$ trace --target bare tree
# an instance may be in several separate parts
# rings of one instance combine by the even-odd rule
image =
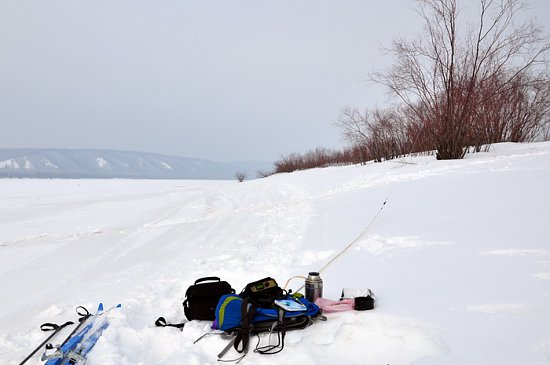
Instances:
[[[368,113],[361,113],[357,108],[345,107],[340,113],[336,125],[341,131],[345,139],[352,144],[363,145],[367,143],[369,137],[368,134]]]
[[[411,110],[417,123],[422,126],[418,132],[427,134],[437,148],[437,158],[442,159],[462,158],[471,141],[475,111],[482,105],[496,100],[514,86],[514,82],[523,76],[533,74],[548,63],[547,56],[550,45],[541,28],[530,22],[516,24],[517,13],[525,6],[522,0],[479,0],[480,7],[477,24],[463,27],[459,20],[460,12],[456,0],[419,0],[419,14],[425,22],[424,33],[415,40],[395,39],[389,51],[396,59],[391,69],[371,75],[374,81],[384,85]],[[491,88],[486,88],[487,93],[480,97],[478,90],[497,77],[504,77]]]
[[[248,175],[244,172],[240,171],[235,174],[236,179],[240,182],[243,182],[247,176]]]

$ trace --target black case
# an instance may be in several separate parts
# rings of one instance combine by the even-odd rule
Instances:
[[[242,291],[240,295],[243,298],[247,298],[252,303],[258,306],[265,308],[269,308],[273,306],[275,300],[280,298],[284,296],[283,290],[279,287],[277,283],[274,279],[270,277],[266,277],[266,278],[247,284],[245,288]]]
[[[225,281],[221,281],[219,277],[205,277],[196,280],[194,284],[187,289],[185,302],[183,302],[184,312],[188,320],[215,320],[215,309],[221,296],[227,294],[235,293],[230,284]]]

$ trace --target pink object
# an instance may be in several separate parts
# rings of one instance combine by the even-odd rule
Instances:
[[[348,299],[340,300],[336,301],[319,297],[314,303],[319,306],[323,311],[323,313],[327,313],[347,311],[354,310],[354,299]]]

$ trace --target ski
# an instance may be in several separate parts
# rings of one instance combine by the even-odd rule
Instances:
[[[104,311],[103,303],[100,303],[95,315],[90,317],[81,323],[87,322],[83,328],[65,341],[62,345],[56,347],[54,352],[50,354],[45,354],[44,358],[48,359],[45,365],[83,364],[89,351],[90,351],[103,331],[108,326],[108,322],[104,315],[109,312],[117,308],[121,308],[121,303]]]
[[[46,356],[46,352],[44,358],[48,359],[44,365],[58,365],[62,364],[63,359],[68,351],[69,351],[76,347],[85,335],[92,327],[95,319],[103,313],[103,305],[104,304],[100,303],[97,310],[96,314],[88,320],[81,323],[87,322],[85,326],[81,330],[77,332],[67,340],[67,338],[64,345],[57,347],[55,352]]]
[[[84,340],[79,344],[75,350],[68,353],[67,360],[66,364],[82,365],[86,362],[88,353],[90,352],[103,332],[109,325],[108,318],[103,318],[98,324],[97,320],[92,330],[88,334]],[[119,304],[112,309],[121,308],[121,304]]]
[[[60,345],[55,346],[50,343],[46,344],[45,352],[42,356],[41,360],[44,361],[51,359],[62,357],[60,348],[61,349],[73,336],[86,322],[92,315],[85,307],[81,306],[76,308],[76,311],[79,316],[79,323]]]
[[[61,325],[59,325],[51,323],[45,323],[40,326],[41,331],[53,331],[53,333],[49,336],[34,350],[18,365],[22,365],[24,364],[31,358],[49,341],[58,333],[65,327],[74,324],[73,322],[69,321]]]

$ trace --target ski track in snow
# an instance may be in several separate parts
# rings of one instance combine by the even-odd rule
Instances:
[[[388,163],[312,170],[241,183],[197,181],[0,180],[0,287],[5,296],[0,303],[0,365],[18,362],[46,336],[36,328],[42,323],[75,320],[74,308],[80,304],[93,309],[99,301],[124,304],[91,353],[88,364],[212,364],[227,342],[214,334],[192,345],[199,336],[211,331],[209,322],[191,321],[182,330],[153,327],[156,317],[165,316],[170,323],[185,320],[181,306],[186,289],[199,277],[216,275],[229,282],[238,292],[246,283],[271,275],[282,285],[292,276],[320,268],[363,229],[371,217],[355,219],[356,213],[365,214],[365,201],[378,203],[389,196],[389,203],[370,231],[323,273],[326,296],[336,299],[342,287],[371,287],[378,297],[375,311],[330,314],[327,321],[287,335],[284,351],[272,357],[250,353],[241,364],[270,364],[277,362],[308,364],[331,364],[342,362],[357,364],[542,364],[550,358],[550,342],[545,325],[550,319],[550,261],[544,225],[536,222],[548,221],[550,201],[544,187],[550,180],[550,143],[523,145],[496,145],[493,152],[476,154],[463,161],[437,162],[425,157],[415,158],[419,165]],[[506,197],[506,210],[490,194],[494,187],[482,185],[496,177],[506,193],[530,183],[524,192]],[[471,210],[473,201],[481,207],[496,206],[478,217]],[[454,200],[454,211],[445,210],[442,196]],[[40,364],[36,357],[28,364]]]
[[[546,256],[550,255],[550,251],[537,249],[508,249],[504,250],[495,250],[480,252],[480,254],[485,255],[505,256],[509,257],[518,256],[538,256],[536,257]]]
[[[468,311],[480,313],[491,314],[526,314],[538,311],[540,310],[530,306],[526,304],[520,303],[499,303],[497,304],[484,304],[468,305],[466,308]]]
[[[374,255],[379,255],[385,253],[390,250],[417,249],[435,245],[446,245],[451,243],[443,242],[431,242],[422,240],[418,237],[383,237],[379,235],[370,235],[364,240],[358,243],[354,248],[356,251],[365,250]]]
[[[550,272],[540,272],[533,275],[534,277],[543,280],[549,280],[550,282]]]

